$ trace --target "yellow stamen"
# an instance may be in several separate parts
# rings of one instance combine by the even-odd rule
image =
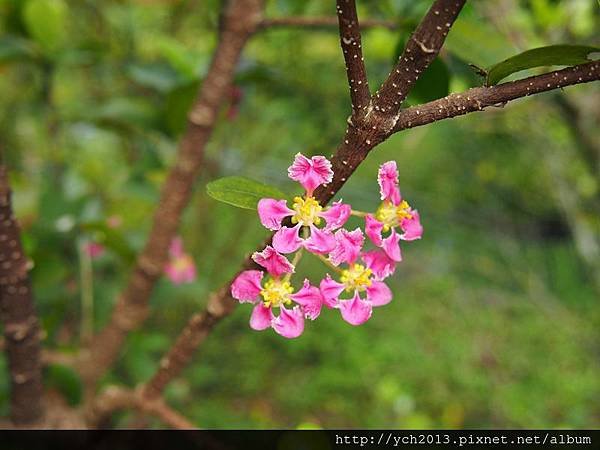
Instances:
[[[263,298],[263,302],[266,307],[278,307],[283,304],[289,305],[292,301],[290,297],[294,290],[289,282],[276,279],[270,279],[265,283],[263,288],[260,293]]]
[[[372,284],[372,280],[370,278],[373,271],[360,264],[353,264],[348,270],[343,270],[340,279],[342,283],[346,285],[346,291],[352,291],[356,290],[363,291]]]
[[[300,197],[295,197],[294,199],[293,208],[296,214],[292,217],[292,221],[294,224],[299,223],[304,226],[309,226],[313,224],[319,225],[322,219],[318,216],[322,209],[317,200],[313,197],[307,197],[304,199]]]
[[[403,200],[397,207],[388,201],[384,201],[377,210],[375,215],[376,219],[384,224],[383,231],[386,232],[392,228],[398,226],[403,219],[410,219],[414,216],[410,213],[411,208],[407,201]]]

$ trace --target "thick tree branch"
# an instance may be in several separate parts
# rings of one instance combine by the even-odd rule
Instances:
[[[235,69],[242,50],[248,39],[256,30],[262,14],[262,0],[231,0],[225,12],[219,43],[197,99],[188,116],[188,126],[179,146],[175,162],[164,185],[147,242],[136,263],[126,287],[119,297],[109,322],[101,332],[91,340],[91,345],[81,353],[80,370],[87,386],[92,389],[96,382],[112,364],[117,357],[127,333],[141,324],[148,314],[148,303],[155,284],[162,274],[171,240],[176,234],[181,215],[191,196],[194,183],[202,165],[204,149],[216,122],[217,114],[231,84]]]
[[[436,0],[411,36],[397,64],[376,94],[373,100],[375,110],[385,114],[393,116],[399,111],[400,107],[414,84],[435,58],[439,52],[451,27],[467,0]]]
[[[29,263],[21,245],[20,232],[12,210],[11,195],[6,168],[0,165],[0,315],[4,328],[4,344],[9,366],[11,389],[11,421],[18,426],[29,426],[41,423],[44,415],[44,408],[42,403],[43,391],[41,367],[40,327],[33,300],[29,276]]]
[[[292,28],[296,27],[301,28],[324,29],[329,29],[337,31],[339,23],[338,18],[334,17],[293,17],[284,17],[265,19],[261,22],[259,26],[261,30],[276,28]],[[380,27],[394,30],[399,28],[398,21],[377,19],[363,19],[360,24],[361,29],[374,28]]]
[[[351,103],[352,107],[352,116],[357,119],[365,115],[371,97],[368,85],[368,80],[362,53],[361,34],[356,9],[355,0],[337,0],[337,10],[339,23],[340,43],[344,58],[347,77],[350,90]]]
[[[466,114],[472,112],[480,111],[491,106],[502,106],[509,101],[535,94],[577,84],[600,80],[600,60],[588,63],[571,67],[537,76],[535,76],[490,87],[483,87],[473,88],[459,94],[452,94],[446,97],[425,104],[412,107],[401,111],[395,127],[390,135],[399,131],[424,125],[441,120]]]

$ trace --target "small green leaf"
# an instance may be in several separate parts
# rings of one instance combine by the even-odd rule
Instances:
[[[577,45],[553,45],[529,50],[511,57],[491,66],[487,70],[487,74],[486,85],[490,86],[496,84],[503,79],[512,74],[527,69],[544,66],[561,65],[573,65],[582,64],[593,60],[588,57],[592,53],[600,51],[600,47],[596,47]]]
[[[69,367],[56,364],[48,366],[45,370],[45,383],[47,387],[55,388],[57,390],[63,395],[71,406],[75,406],[81,402],[83,388],[81,380],[76,371]]]
[[[29,34],[40,46],[43,50],[50,54],[54,54],[62,45],[65,41],[67,36],[66,28],[68,9],[63,0],[29,0],[23,10],[23,19]]]
[[[259,200],[266,197],[278,199],[282,199],[287,198],[285,194],[275,187],[243,177],[235,176],[221,178],[209,183],[206,188],[209,195],[216,200],[242,208],[249,209],[256,209]]]
[[[176,136],[182,133],[185,129],[187,121],[187,117],[195,101],[200,84],[198,80],[174,87],[166,96],[164,111],[164,121],[168,130],[172,135]]]
[[[28,59],[34,56],[35,53],[33,49],[30,41],[17,37],[8,35],[0,38],[0,65],[11,62],[21,60]]]

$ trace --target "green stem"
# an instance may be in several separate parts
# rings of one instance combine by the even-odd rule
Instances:
[[[352,215],[360,217],[366,217],[369,213],[361,211],[353,210],[351,210],[351,215]]]
[[[80,270],[80,284],[81,306],[81,319],[80,338],[82,342],[88,342],[91,338],[93,334],[94,314],[93,281],[92,257],[84,250],[85,242],[81,242],[79,246]]]
[[[292,261],[292,266],[296,267],[303,255],[304,248],[301,247],[296,253]],[[291,279],[292,273],[287,273],[284,277],[283,281],[288,281]]]
[[[322,255],[316,254],[314,255],[329,268],[337,273],[342,273],[342,270],[337,267],[333,264],[326,258]]]

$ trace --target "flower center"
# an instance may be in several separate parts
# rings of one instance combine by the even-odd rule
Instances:
[[[293,210],[296,212],[292,218],[292,223],[299,223],[304,226],[309,226],[313,224],[318,225],[321,221],[319,215],[322,210],[322,208],[314,197],[307,197],[304,199],[300,197],[294,197]]]
[[[404,200],[397,206],[388,201],[384,201],[377,210],[375,215],[376,219],[384,224],[383,231],[386,232],[392,228],[398,226],[403,219],[411,219],[412,217],[410,205]]]
[[[340,278],[341,282],[345,284],[346,288],[346,291],[355,291],[353,290],[363,291],[373,283],[370,278],[372,274],[372,270],[360,264],[353,264],[349,269],[343,270]]]
[[[264,305],[267,307],[277,307],[283,304],[289,304],[292,302],[289,295],[293,293],[293,288],[289,282],[275,279],[270,279],[265,284],[260,293],[263,298]]]
[[[183,271],[187,270],[194,265],[194,263],[190,255],[182,255],[182,256],[176,257],[172,262],[174,269],[179,272],[183,272]]]

